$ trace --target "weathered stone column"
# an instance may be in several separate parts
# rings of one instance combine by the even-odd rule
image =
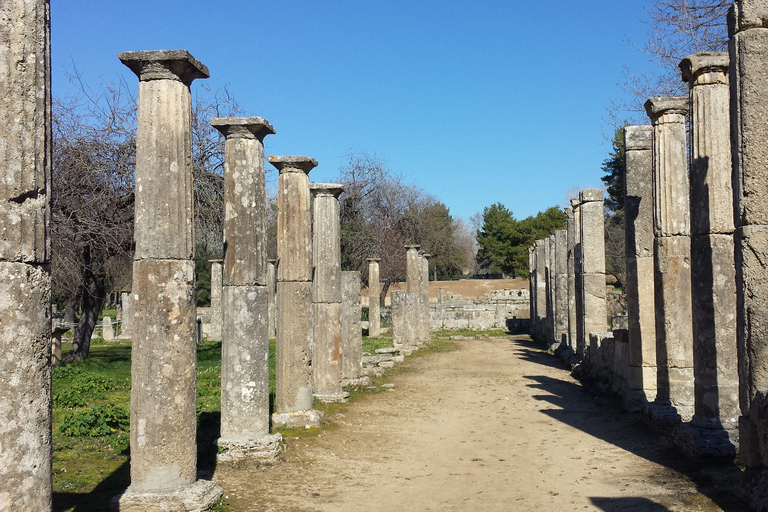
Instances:
[[[555,337],[555,346],[561,349],[568,349],[568,300],[567,245],[567,230],[557,230],[554,234],[554,246],[555,250],[554,267],[554,281]]]
[[[269,382],[268,289],[266,251],[266,198],[263,139],[267,135],[276,133],[270,123],[259,117],[232,117],[228,118],[214,118],[210,122],[225,138],[224,191],[224,264],[222,306],[221,435],[217,441],[219,460],[250,458],[272,460],[279,452],[281,435],[270,435]]]
[[[362,336],[361,313],[361,280],[359,271],[342,271],[342,367],[342,384],[355,386],[362,384]]]
[[[581,227],[580,241],[581,245],[582,295],[584,321],[583,332],[584,339],[589,339],[589,333],[605,333],[607,328],[604,231],[603,191],[599,189],[585,189],[580,192],[580,202],[579,211]]]
[[[201,510],[216,502],[222,491],[214,482],[197,480],[196,405],[196,319],[194,265],[194,222],[190,83],[195,79],[208,77],[208,69],[185,50],[126,52],[118,56],[139,78],[137,125],[133,284],[134,314],[132,346],[131,429],[131,486],[118,498],[120,510],[152,510],[165,507],[180,510]]]
[[[128,292],[122,292],[121,296],[122,314],[119,339],[131,339],[133,313],[132,302],[132,293]]]
[[[568,346],[572,354],[576,355],[577,349],[577,342],[576,297],[576,287],[575,260],[576,240],[575,231],[577,227],[575,222],[574,211],[574,207],[570,206],[565,209],[567,219],[566,238],[567,293],[568,336]]]
[[[688,108],[688,97],[657,98],[648,99],[644,106],[653,124],[653,161],[654,215],[655,299],[657,358],[657,391],[656,406],[673,406],[684,422],[692,418],[694,404],[693,381],[693,357],[691,283],[690,265],[689,186],[687,170],[685,119]],[[651,414],[668,417],[671,412],[655,406]]]
[[[276,338],[276,316],[275,303],[276,281],[276,268],[277,260],[269,259],[267,269],[268,304],[268,335],[270,339]]]
[[[529,264],[529,316],[530,320],[529,331],[532,336],[535,335],[536,303],[536,284],[535,280],[536,276],[535,263],[535,241],[534,244],[528,248]],[[443,304],[445,301],[444,288],[440,286],[438,297],[438,304]]]
[[[421,322],[420,293],[419,281],[420,277],[419,251],[420,245],[406,245],[406,292],[410,297],[406,297],[406,307],[405,309],[407,345],[412,348],[416,348],[422,343],[419,337]]]
[[[380,298],[381,288],[379,280],[380,278],[379,258],[373,257],[366,259],[369,263],[368,272],[368,289],[369,293],[368,306],[368,320],[369,324],[368,333],[369,337],[379,337],[381,334],[381,327]]]
[[[210,273],[211,277],[210,294],[210,312],[209,339],[214,340],[222,340],[222,331],[223,315],[222,304],[223,282],[223,269],[222,260],[218,259],[208,261],[212,264]]]
[[[429,294],[429,271],[428,260],[431,255],[426,253],[421,253],[419,260],[420,269],[419,284],[419,302],[421,310],[420,316],[421,318],[419,339],[423,341],[428,341],[430,337],[431,326],[430,321]]]
[[[313,333],[312,304],[312,243],[309,181],[308,174],[318,163],[312,158],[299,156],[270,156],[269,161],[279,170],[278,187],[277,252],[278,258],[276,296],[276,375],[275,412],[272,417],[273,425],[280,424],[295,426],[319,424],[323,416],[313,409],[312,354]]]
[[[400,290],[393,290],[390,295],[391,299],[392,335],[393,346],[399,348],[405,348],[410,346],[408,336],[407,324],[408,320],[406,309],[406,302],[407,292]]]
[[[314,265],[313,294],[314,338],[312,367],[314,396],[324,403],[335,403],[348,401],[349,393],[343,391],[341,386],[343,357],[342,352],[342,282],[340,246],[340,209],[338,198],[343,190],[342,184],[312,183],[310,189],[313,199],[313,257]]]
[[[2,172],[0,183],[0,230],[0,320],[0,349],[3,355],[0,359],[0,510],[52,510],[51,456],[51,304],[49,220],[50,216],[51,134],[50,35],[49,1],[45,0],[9,0],[2,3],[2,27],[0,31],[0,120],[0,165]]]
[[[535,243],[536,277],[535,276],[536,288],[536,303],[535,334],[541,341],[545,340],[546,334],[546,327],[545,329],[547,311],[546,298],[546,249],[549,243],[544,239],[538,239]]]
[[[554,350],[556,348],[555,337],[555,325],[556,311],[555,292],[554,288],[555,282],[555,259],[556,255],[554,235],[550,235],[546,240],[545,256],[546,258],[546,282],[547,304],[547,333],[546,338],[547,342],[547,346]]]
[[[690,172],[692,313],[695,413],[691,422],[692,452],[697,455],[733,455],[738,441],[738,372],[736,340],[736,290],[733,234],[734,228],[728,73],[728,55],[724,53],[700,53],[688,57],[680,63],[683,79],[690,85]]]
[[[582,245],[581,241],[582,233],[581,202],[579,198],[572,198],[570,201],[574,216],[574,240],[573,244],[574,248],[573,254],[574,262],[574,294],[576,322],[576,357],[579,361],[584,355],[588,339],[585,335],[584,320],[583,270]]]
[[[750,0],[737,0],[729,16],[730,58],[731,123],[735,225],[735,245],[737,296],[737,344],[739,364],[741,416],[739,422],[740,461],[747,466],[749,474],[763,477],[755,484],[752,505],[755,510],[766,510],[768,503],[765,491],[768,474],[768,448],[765,435],[765,426],[768,419],[768,310],[768,208],[765,201],[768,196],[768,160],[766,156],[768,107],[768,54],[765,50],[768,46],[768,6],[764,1]]]
[[[624,200],[625,208],[625,243],[627,271],[625,290],[627,303],[629,356],[630,365],[628,380],[629,392],[625,401],[630,410],[640,410],[656,398],[656,337],[655,333],[653,225],[653,182],[652,126],[627,126],[624,130],[625,156]]]

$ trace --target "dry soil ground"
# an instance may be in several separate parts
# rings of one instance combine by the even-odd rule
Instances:
[[[234,511],[484,511],[639,511],[744,510],[729,493],[737,486],[738,469],[733,466],[690,466],[659,442],[635,415],[621,411],[612,400],[591,395],[562,368],[556,358],[539,350],[529,339],[507,337],[458,341],[459,350],[409,358],[388,382],[394,386],[348,405],[330,419],[335,425],[316,436],[287,438],[287,450],[279,463],[264,467],[249,463],[219,466],[215,475]]]

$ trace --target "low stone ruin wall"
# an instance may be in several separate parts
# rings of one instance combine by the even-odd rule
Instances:
[[[403,362],[405,357],[411,355],[414,350],[410,349],[393,347],[379,348],[375,352],[376,355],[364,355],[362,359],[363,370],[363,374],[376,376],[380,375],[385,369],[394,367],[396,363]]]
[[[495,291],[473,300],[455,300],[430,305],[430,321],[432,330],[446,329],[450,330],[461,329],[483,330],[500,329],[518,330],[527,332],[529,328],[529,320],[530,314],[528,289],[518,290],[505,289]]]

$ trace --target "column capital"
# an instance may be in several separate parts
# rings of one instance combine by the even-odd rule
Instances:
[[[337,199],[344,190],[344,189],[342,184],[332,183],[310,183],[309,188],[314,197],[323,196],[331,196]]]
[[[208,262],[211,263],[223,263],[224,260],[222,259],[209,259]]]
[[[580,199],[578,197],[576,198],[571,198],[569,201],[571,205],[571,207],[575,209],[579,207],[581,203]]]
[[[745,30],[755,28],[768,28],[768,5],[765,1],[759,0],[736,0],[730,9],[728,15],[729,37],[731,37],[736,33]]]
[[[368,260],[366,261],[371,262],[380,262],[380,258],[378,257],[370,257],[366,259]]]
[[[727,53],[719,52],[702,52],[687,56],[681,61],[679,65],[682,81],[688,83],[690,87],[709,84],[728,84],[728,79],[729,57]]]
[[[689,109],[689,101],[687,96],[678,96],[676,97],[655,97],[648,99],[644,105],[648,116],[655,125],[660,119],[660,118],[668,114],[685,116]],[[680,122],[685,122],[681,120]]]
[[[306,156],[269,156],[268,159],[271,164],[276,168],[277,168],[280,174],[293,172],[294,173],[303,172],[308,175],[310,171],[318,165],[317,160]]]
[[[624,136],[625,150],[648,150],[652,148],[652,141],[653,129],[651,125],[633,125],[624,127]]]
[[[432,258],[431,257],[432,255],[428,253],[422,253],[422,256],[426,259]]]
[[[211,126],[215,128],[226,138],[238,138],[257,139],[261,142],[265,136],[276,133],[272,125],[266,119],[253,116],[255,117],[232,117],[214,118],[210,120]]]
[[[421,246],[417,244],[412,244],[408,245],[403,245],[405,246],[403,247],[409,251],[413,250],[417,251],[419,250]]]
[[[267,259],[267,262],[272,264],[274,264],[272,265],[277,264],[278,259]]]
[[[601,189],[584,189],[579,192],[580,203],[603,201],[604,191]]]
[[[572,219],[574,214],[574,210],[572,206],[569,206],[564,209],[566,215],[568,219]]]
[[[174,80],[179,81],[189,86],[194,79],[210,77],[208,68],[195,58],[186,50],[156,50],[154,51],[135,51],[118,53],[118,58],[139,77],[139,81],[164,80]]]

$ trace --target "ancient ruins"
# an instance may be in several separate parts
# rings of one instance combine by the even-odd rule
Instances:
[[[529,290],[498,292],[470,302],[429,297],[429,256],[414,242],[401,249],[407,273],[403,289],[391,290],[391,345],[364,357],[360,270],[342,270],[339,183],[310,183],[309,174],[319,163],[307,156],[270,156],[268,160],[278,171],[277,260],[267,260],[264,138],[276,131],[263,117],[216,117],[209,122],[225,137],[223,261],[212,261],[211,307],[205,321],[207,338],[222,342],[219,462],[247,458],[270,461],[281,451],[282,437],[272,426],[310,428],[325,421],[313,402],[338,403],[349,399],[348,387],[368,385],[366,374],[381,374],[427,343],[437,328],[528,328],[532,337],[561,358],[576,376],[597,380],[692,458],[740,456],[755,510],[768,510],[768,243],[768,80],[768,1],[737,0],[730,15],[730,53],[694,53],[680,63],[680,79],[690,88],[687,96],[649,98],[645,104],[648,124],[624,127],[625,170],[626,315],[609,315],[606,270],[603,189],[586,188],[568,202],[566,227],[536,241],[529,249]],[[138,76],[133,273],[131,291],[122,294],[121,339],[131,339],[130,486],[112,501],[114,510],[206,510],[223,496],[218,484],[199,477],[196,433],[198,315],[195,294],[191,82],[209,77],[209,69],[185,50],[120,52],[119,60]],[[0,243],[0,337],[4,354],[0,367],[0,510],[46,511],[52,508],[51,360],[60,360],[60,333],[52,326],[49,224],[51,165],[50,24],[47,0],[9,0],[2,37],[1,116],[0,146],[5,201],[0,209],[4,234]],[[367,270],[368,337],[384,335],[379,255],[370,254]],[[269,339],[276,338],[275,406],[270,410]],[[112,320],[105,316],[101,333],[106,342],[115,339]]]

